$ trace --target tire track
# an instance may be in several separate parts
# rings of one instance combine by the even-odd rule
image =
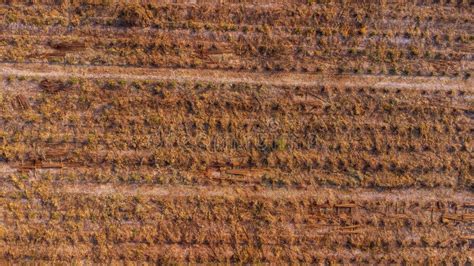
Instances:
[[[269,72],[236,72],[221,70],[197,69],[179,69],[159,68],[161,69],[109,66],[85,66],[57,65],[33,63],[14,64],[2,63],[0,67],[0,73],[4,76],[17,76],[41,78],[65,78],[78,77],[86,79],[110,79],[133,80],[154,80],[188,82],[238,83],[284,86],[318,86],[323,85],[330,86],[351,87],[370,86],[375,88],[396,89],[450,90],[454,89],[474,91],[472,79],[465,80],[458,78],[434,77],[416,77],[369,75],[344,75],[322,74],[312,74],[281,72],[277,73]]]

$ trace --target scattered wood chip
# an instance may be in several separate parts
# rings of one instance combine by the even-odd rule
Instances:
[[[17,103],[20,108],[20,109],[25,110],[29,109],[30,107],[30,105],[27,98],[23,95],[19,94],[21,95],[17,95],[16,98]]]
[[[463,219],[462,215],[450,214],[443,214],[441,218],[442,222],[444,223],[448,223],[452,221],[463,221]]]
[[[86,47],[85,43],[77,41],[56,41],[50,43],[50,47],[60,51],[80,51],[85,49]]]
[[[343,204],[337,204],[333,206],[336,208],[356,208],[357,206],[356,204],[350,203],[347,203]]]
[[[259,169],[230,169],[225,171],[226,174],[242,176],[258,176],[263,174],[264,172],[263,170]]]
[[[466,208],[474,208],[474,203],[467,203],[463,204],[463,207]]]
[[[62,81],[56,81],[58,80],[53,81],[45,79],[40,82],[40,88],[46,92],[49,93],[56,93],[60,91],[65,89],[66,86],[65,85]]]
[[[338,233],[343,234],[358,234],[362,233],[362,231],[360,225],[355,225],[351,226],[347,226],[341,227],[337,230]]]
[[[38,53],[33,55],[32,57],[37,58],[58,58],[65,57],[66,55],[66,53],[61,51],[54,51],[56,52],[44,53]]]
[[[466,213],[468,214],[463,214],[462,216],[462,220],[467,222],[474,221],[474,213]]]
[[[50,150],[46,150],[45,155],[49,158],[54,158],[63,157],[69,154],[69,151],[66,149],[48,149]]]
[[[64,167],[65,166],[61,163],[51,162],[42,163],[44,162],[35,162],[33,163],[21,164],[16,167],[18,171],[22,172],[27,171],[29,171],[39,169],[60,169]]]

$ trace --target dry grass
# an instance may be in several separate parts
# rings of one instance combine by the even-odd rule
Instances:
[[[266,4],[247,1],[220,4],[212,0],[197,4],[144,1],[77,1],[0,1],[0,56],[5,77],[0,78],[0,263],[96,263],[205,264],[212,263],[261,264],[439,264],[472,265],[473,162],[471,65],[470,8],[468,1],[419,1],[415,4],[398,1],[349,2],[296,0]],[[415,76],[426,76],[427,83],[411,83]],[[37,63],[48,63],[42,70],[30,71]],[[169,68],[156,73],[144,67]],[[373,83],[361,83],[366,74]]]

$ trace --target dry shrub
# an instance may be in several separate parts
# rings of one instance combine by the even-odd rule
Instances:
[[[152,21],[151,20],[152,16],[148,10],[142,6],[138,5],[130,5],[122,8],[119,13],[117,17],[117,23],[119,26],[132,27],[139,27],[150,26]]]

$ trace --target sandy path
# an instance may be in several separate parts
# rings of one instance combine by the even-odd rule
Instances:
[[[129,185],[95,184],[69,184],[56,186],[55,190],[60,193],[89,194],[106,196],[107,195],[118,194],[126,196],[136,196],[183,197],[193,196],[212,197],[239,198],[246,197],[279,198],[287,199],[290,198],[301,198],[312,197],[324,199],[328,199],[348,201],[353,200],[358,201],[371,200],[403,201],[408,201],[425,202],[441,200],[448,200],[467,203],[474,204],[474,194],[467,190],[457,190],[445,188],[429,189],[416,188],[404,189],[395,189],[379,191],[367,188],[356,188],[350,189],[318,187],[312,187],[304,190],[289,188],[263,189],[255,190],[247,187],[229,186],[187,186],[183,185],[173,186]]]
[[[436,77],[416,77],[394,76],[362,75],[334,75],[294,73],[264,73],[200,69],[161,69],[126,67],[108,66],[82,66],[37,64],[33,63],[23,64],[16,64],[0,63],[0,73],[4,76],[20,76],[42,78],[62,78],[79,77],[89,79],[112,79],[135,80],[155,80],[187,82],[243,83],[254,84],[304,86],[331,85],[355,87],[360,86],[392,89],[399,88],[406,89],[447,90],[456,89],[474,91],[474,85],[473,79],[465,80],[458,78]]]

